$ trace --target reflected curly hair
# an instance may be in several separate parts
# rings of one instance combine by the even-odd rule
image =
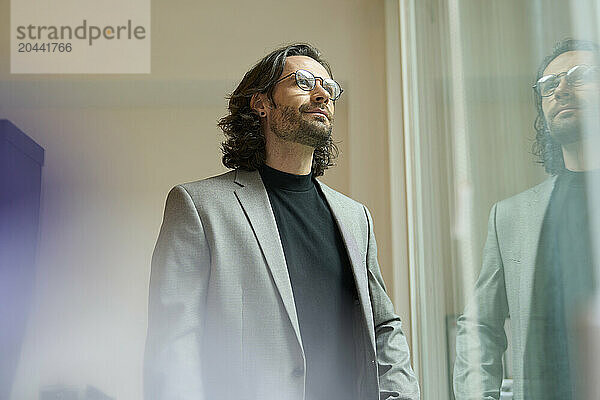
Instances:
[[[542,98],[534,86],[534,96],[537,115],[534,124],[536,135],[532,148],[532,152],[537,158],[537,162],[543,165],[547,173],[552,175],[556,175],[565,170],[564,160],[561,145],[551,137],[542,108]],[[535,83],[541,78],[546,67],[557,57],[563,53],[576,50],[587,51],[591,51],[600,59],[600,46],[594,42],[583,40],[572,39],[568,38],[560,41],[554,47],[552,53],[545,57],[538,68]]]
[[[305,43],[295,43],[276,49],[262,59],[247,72],[235,90],[228,96],[229,102],[229,114],[219,120],[218,125],[224,132],[225,139],[221,144],[221,149],[223,154],[222,161],[226,167],[234,169],[238,168],[250,171],[256,170],[265,160],[265,138],[262,131],[260,118],[250,106],[250,100],[255,93],[265,93],[270,101],[275,106],[272,95],[275,84],[283,72],[287,56],[309,56],[321,64],[333,79],[330,66],[322,57],[320,51],[312,45]],[[312,173],[315,177],[323,175],[325,168],[335,165],[334,160],[339,155],[339,150],[330,137],[325,145],[315,149],[312,164]]]

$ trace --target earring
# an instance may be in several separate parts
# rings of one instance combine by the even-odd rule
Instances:
[[[263,110],[261,113],[260,111],[260,116],[263,117],[267,116],[266,115],[266,114]]]

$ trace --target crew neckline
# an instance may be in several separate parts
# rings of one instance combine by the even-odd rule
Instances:
[[[308,191],[314,187],[314,183],[312,179],[312,172],[306,175],[300,175],[292,174],[278,170],[263,163],[259,169],[259,172],[266,187],[298,192]]]
[[[563,178],[569,186],[576,187],[582,187],[593,182],[598,183],[600,182],[600,169],[589,170],[583,171],[574,171],[567,169],[565,169],[562,174]]]

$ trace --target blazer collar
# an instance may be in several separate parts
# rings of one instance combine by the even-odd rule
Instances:
[[[301,348],[302,344],[293,294],[282,245],[276,222],[266,190],[263,184],[258,171],[245,171],[237,169],[235,175],[234,182],[241,187],[235,189],[235,194],[250,224],[258,242],[291,323]]]
[[[519,298],[519,302],[522,308],[521,318],[521,323],[523,327],[523,332],[527,332],[529,324],[534,276],[534,272],[537,267],[537,263],[539,246],[539,242],[542,232],[542,227],[544,219],[556,181],[556,177],[550,177],[539,185],[531,189],[531,193],[520,213],[518,229],[516,237],[517,242],[512,244],[518,247],[521,253],[517,260],[521,267]]]
[[[344,243],[350,261],[355,282],[363,314],[364,321],[368,329],[370,342],[373,350],[375,350],[374,322],[372,316],[372,311],[369,292],[366,259],[366,252],[362,250],[353,234],[351,229],[357,222],[357,218],[356,209],[349,210],[347,206],[340,201],[341,197],[338,193],[321,182],[317,181],[320,186],[336,222]],[[366,220],[366,214],[364,214],[364,220]]]

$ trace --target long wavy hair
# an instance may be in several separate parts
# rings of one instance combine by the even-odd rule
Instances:
[[[542,98],[535,88],[533,89],[537,115],[534,124],[536,135],[532,148],[532,152],[537,158],[537,162],[543,165],[548,174],[555,175],[565,170],[564,160],[561,145],[551,137],[543,111],[542,106]],[[549,64],[551,62],[562,53],[575,50],[588,51],[595,53],[597,57],[600,57],[600,46],[594,42],[583,40],[572,39],[568,38],[560,41],[554,47],[552,53],[546,56],[539,66],[534,83],[538,81],[543,76],[543,72]]]
[[[305,43],[296,43],[276,49],[262,59],[247,72],[235,90],[228,96],[229,102],[228,108],[229,114],[219,120],[218,125],[224,132],[225,139],[220,146],[223,154],[222,161],[225,166],[234,169],[238,168],[251,171],[257,169],[265,160],[265,138],[261,128],[261,121],[257,114],[250,106],[250,100],[255,93],[265,93],[270,101],[274,104],[272,95],[275,84],[283,72],[287,56],[309,56],[321,64],[333,79],[330,66],[322,57],[320,51],[312,45]],[[334,160],[339,154],[338,149],[330,136],[326,144],[314,150],[312,165],[312,173],[315,177],[323,175],[325,168],[335,165]]]

